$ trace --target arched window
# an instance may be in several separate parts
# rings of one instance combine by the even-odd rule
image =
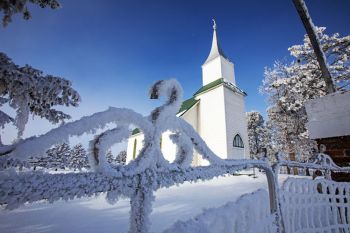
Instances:
[[[239,134],[236,134],[233,141],[233,147],[245,148],[244,147],[244,145],[242,139]]]

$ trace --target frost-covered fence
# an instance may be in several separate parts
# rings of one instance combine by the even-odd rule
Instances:
[[[321,179],[313,180],[293,178],[288,178],[284,183],[280,192],[281,197],[280,197],[284,222],[285,233],[304,233],[323,232],[327,233],[338,232],[350,232],[350,183],[342,183]]]
[[[323,178],[313,180],[305,178],[288,178],[279,190],[279,197],[283,229],[285,233],[304,233],[323,232],[328,233],[337,232],[341,233],[350,232],[350,183],[344,182],[336,182],[331,180],[331,172],[341,172],[350,173],[350,167],[338,167],[328,155],[320,153],[315,158],[313,163],[302,163],[294,161],[286,161],[277,156],[277,161],[275,165],[275,175],[278,175],[281,166],[302,169],[309,169],[313,171],[319,171],[323,173]]]
[[[195,232],[206,233],[233,232],[256,233],[256,232],[263,233],[267,233],[276,232],[276,228],[274,216],[270,214],[268,200],[268,194],[266,190],[261,189],[249,194],[242,195],[236,202],[228,202],[223,206],[216,208],[207,209],[201,214],[187,221],[178,221],[170,228],[164,231],[164,233],[191,233]]]
[[[253,168],[258,168],[264,171],[267,178],[269,190],[268,195],[269,199],[268,212],[266,212],[266,206],[258,211],[257,215],[266,220],[265,232],[283,232],[283,220],[280,211],[280,202],[277,178],[280,166],[286,166],[331,171],[343,171],[350,172],[350,168],[338,168],[327,155],[320,154],[314,163],[302,163],[285,161],[279,156],[276,163],[272,164],[265,159],[257,160],[225,160],[214,154],[191,126],[176,115],[181,103],[182,88],[174,79],[155,83],[150,90],[150,97],[156,99],[163,95],[167,99],[165,104],[157,108],[147,118],[129,109],[112,108],[64,125],[50,131],[42,136],[30,138],[15,145],[9,153],[2,158],[0,162],[13,161],[20,163],[32,157],[39,157],[44,154],[47,149],[58,143],[68,142],[70,136],[81,135],[87,132],[96,134],[97,130],[103,128],[110,123],[115,123],[116,127],[99,134],[90,142],[90,152],[89,156],[91,171],[75,173],[62,173],[56,174],[40,171],[20,171],[0,165],[0,204],[8,209],[13,209],[24,203],[45,200],[51,202],[95,195],[102,192],[107,192],[107,199],[112,202],[116,201],[119,197],[126,197],[130,198],[131,207],[129,233],[135,232],[140,233],[149,232],[150,221],[149,216],[152,210],[152,203],[155,198],[153,193],[160,188],[167,187],[187,181],[207,180],[216,177],[235,173],[241,170]],[[144,133],[144,140],[143,147],[136,159],[125,165],[113,165],[109,163],[106,157],[108,149],[113,145],[127,139],[131,133],[130,126],[138,127]],[[173,132],[171,138],[177,147],[176,159],[171,163],[165,159],[160,149],[160,138],[162,133],[169,130]],[[194,150],[210,163],[210,166],[196,167],[191,166]],[[243,218],[249,213],[245,212],[246,214],[235,219],[235,226],[247,226],[249,218]],[[236,208],[245,208],[245,201],[240,201]],[[241,228],[237,228],[234,232],[239,232]],[[257,229],[253,226],[248,226],[252,229]]]

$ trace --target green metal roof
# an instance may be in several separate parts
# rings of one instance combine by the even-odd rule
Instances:
[[[227,87],[234,91],[235,91],[245,96],[248,95],[245,92],[233,84],[228,82],[225,82],[223,78],[220,78],[200,88],[194,95],[195,96],[196,96],[220,85],[223,84]]]
[[[221,79],[218,79],[200,88],[194,95],[195,96],[206,91],[219,85],[223,83],[224,83],[223,78],[219,78]]]
[[[135,128],[132,132],[132,136],[133,135],[137,134],[141,132],[139,128]]]
[[[195,97],[192,97],[192,98],[185,100],[182,104],[178,112],[179,113],[184,112],[184,113],[188,110],[195,104],[200,100],[196,100]]]

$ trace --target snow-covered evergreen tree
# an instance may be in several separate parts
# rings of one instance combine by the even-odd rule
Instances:
[[[12,20],[12,16],[15,14],[20,13],[22,14],[24,19],[27,20],[31,18],[31,15],[28,9],[27,4],[28,2],[39,5],[41,8],[45,8],[48,6],[52,9],[56,9],[60,7],[60,5],[58,1],[54,0],[1,0],[0,3],[0,12],[3,12],[4,15],[2,20],[3,26],[7,26]]]
[[[24,130],[30,114],[32,114],[46,119],[52,123],[64,122],[64,120],[69,119],[71,116],[53,108],[57,105],[72,106],[77,106],[80,101],[80,95],[71,86],[71,82],[65,79],[49,75],[44,75],[42,71],[36,69],[28,65],[21,67],[13,63],[9,57],[5,54],[0,52],[0,107],[7,104],[16,110],[16,116],[13,118],[7,114],[0,110],[0,127],[4,127],[5,123],[13,122],[18,130],[18,137],[22,136]]]
[[[89,168],[89,164],[87,155],[86,151],[80,143],[76,145],[71,149],[71,155],[69,158],[69,163],[68,167],[75,170],[77,169],[80,170],[83,168]]]
[[[64,144],[59,144],[48,150],[47,149],[46,155],[45,157],[31,158],[29,161],[30,163],[34,168],[39,167],[50,169],[59,170],[57,169],[63,170],[69,168],[70,164],[70,160],[71,152],[70,146],[66,143],[62,143]]]
[[[268,96],[269,106],[268,110],[269,124],[272,128],[272,133],[275,144],[279,146],[278,149],[287,153],[300,155],[300,159],[306,159],[312,154],[315,147],[315,142],[309,139],[306,127],[307,119],[306,113],[304,105],[307,100],[317,98],[326,95],[325,83],[321,76],[321,72],[308,37],[306,35],[304,39],[304,44],[292,46],[289,50],[294,59],[290,64],[283,62],[277,61],[272,68],[266,68],[264,75],[265,77],[261,91]],[[338,91],[344,91],[349,90],[350,78],[350,69],[349,65],[350,53],[350,36],[340,37],[338,33],[329,36],[324,33],[325,28],[321,27],[316,29],[323,50],[329,64],[329,69]]]
[[[275,151],[274,148],[270,133],[268,127],[266,127],[264,120],[262,116],[259,112],[256,111],[246,112],[247,122],[248,134],[248,138],[250,149],[250,154],[252,158],[259,158],[266,153],[266,155],[269,159],[273,159]]]
[[[47,157],[51,158],[49,159],[50,163],[48,164],[48,168],[61,169],[65,169],[70,166],[69,165],[70,158],[71,152],[70,147],[67,143],[63,143],[63,144],[58,145],[53,148],[48,150],[47,153]]]
[[[325,34],[326,27],[315,27],[319,40],[321,46],[328,63],[328,68],[331,75],[338,91],[350,90],[350,36],[340,37],[340,33],[335,33],[331,35]],[[304,44],[300,45],[295,45],[289,48],[290,53],[298,65],[297,70],[309,79],[312,77],[314,79],[318,82],[322,80],[322,76],[320,68],[316,57],[309,39],[306,34],[304,37]],[[303,75],[299,75],[301,80],[302,76]],[[322,93],[324,90],[322,88]]]
[[[117,163],[121,164],[125,164],[126,162],[127,153],[124,149],[123,151],[118,152],[120,153],[116,156],[116,159],[115,159]]]
[[[126,160],[126,151],[122,151],[116,156],[114,156],[111,150],[108,150],[107,155],[106,155],[108,163],[112,164],[113,165],[118,165],[125,164]]]
[[[111,150],[108,150],[107,155],[106,153],[107,162],[113,164],[115,163],[115,158]]]
[[[266,131],[263,118],[260,113],[256,111],[251,111],[253,112],[247,112],[246,115],[247,119],[248,137],[249,144],[250,150],[250,155],[254,158],[256,158],[259,152],[261,152],[264,147],[264,136],[265,138]]]

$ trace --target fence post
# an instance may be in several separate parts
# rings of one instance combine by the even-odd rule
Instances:
[[[269,192],[270,206],[270,210],[271,214],[275,214],[276,218],[275,218],[277,230],[278,233],[283,233],[284,231],[282,217],[279,206],[278,187],[278,183],[277,176],[274,171],[270,168],[265,168],[266,175],[267,179]]]
[[[145,174],[138,174],[135,178],[136,182],[133,193],[130,200],[131,210],[130,216],[130,220],[129,233],[148,233],[150,224],[149,216],[152,210],[152,202],[154,199],[153,192],[151,188],[151,184],[145,184],[143,179]]]

